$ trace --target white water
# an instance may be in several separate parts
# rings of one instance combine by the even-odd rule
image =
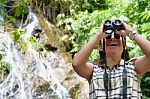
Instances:
[[[0,52],[3,56],[2,62],[3,61],[4,61],[10,64],[10,71],[7,77],[0,77],[1,80],[2,78],[2,82],[0,84],[0,99],[65,99],[69,98],[67,89],[62,85],[57,76],[58,74],[54,71],[52,67],[56,67],[59,66],[59,63],[65,64],[65,60],[60,56],[58,52],[52,52],[46,53],[48,52],[44,51],[40,54],[34,49],[30,43],[29,42],[28,47],[24,54],[24,52],[23,51],[19,51],[16,47],[16,45],[7,32],[1,32],[3,31],[1,28],[0,37]],[[29,16],[28,23],[24,29],[26,33],[24,36],[24,42],[28,41],[34,29],[37,25],[38,21],[35,15],[32,11],[30,7],[29,8]],[[48,59],[47,61],[45,55],[48,54],[49,56],[49,62]],[[1,16],[0,16],[1,19],[3,17]],[[60,73],[63,72],[62,70]]]

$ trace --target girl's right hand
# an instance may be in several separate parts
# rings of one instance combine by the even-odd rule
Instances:
[[[97,34],[95,35],[98,35],[99,39],[100,40],[110,35],[111,34],[105,34],[107,33],[103,32],[103,24],[101,24],[101,27],[100,25],[99,30]]]

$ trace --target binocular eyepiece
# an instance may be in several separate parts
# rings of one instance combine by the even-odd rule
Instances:
[[[110,34],[116,31],[119,31],[124,29],[124,26],[122,21],[120,20],[116,20],[110,21],[112,20],[106,20],[104,23],[103,28],[103,32],[107,33],[105,34]]]

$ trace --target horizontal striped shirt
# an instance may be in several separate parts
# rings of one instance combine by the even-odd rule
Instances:
[[[108,99],[123,99],[123,81],[122,74],[124,67],[124,60],[121,60],[119,65],[114,66],[111,70],[108,67],[106,70],[109,78],[109,82]],[[104,86],[104,82],[103,77],[105,70],[102,66],[94,65],[93,69],[93,73],[91,81],[89,87],[89,99],[106,99],[106,95]],[[142,99],[142,96],[140,86],[140,81],[138,79],[137,74],[134,66],[132,61],[126,63],[125,67],[127,71],[127,99]]]

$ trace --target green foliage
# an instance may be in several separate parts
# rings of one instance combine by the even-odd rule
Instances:
[[[85,1],[91,3],[90,4],[90,5],[94,5],[96,4],[98,5],[94,7],[98,7],[99,6],[99,10],[97,10],[98,8],[91,8],[90,10],[87,8],[80,7],[81,6],[80,3],[84,3],[86,2],[83,0],[79,1],[81,2],[76,1],[77,5],[75,6],[79,6],[80,8],[80,10],[72,15],[73,16],[68,16],[66,17],[64,13],[59,15],[58,14],[57,21],[57,26],[59,27],[63,26],[64,30],[69,31],[69,34],[66,35],[70,35],[65,39],[69,39],[71,42],[73,46],[72,47],[72,51],[71,49],[70,53],[74,53],[78,52],[81,47],[85,44],[87,43],[91,36],[92,36],[97,33],[100,25],[104,20],[108,19],[112,19],[117,18],[115,17],[121,16],[120,18],[124,20],[128,19],[121,13],[122,12],[124,11],[120,11],[120,9],[124,9],[124,7],[122,4],[121,6],[116,3],[114,3],[114,6],[110,6],[113,9],[109,8],[109,5],[110,4],[106,4],[112,2],[108,0],[107,2],[106,0],[102,3],[98,3],[98,0],[97,0],[97,4],[96,1]],[[92,55],[90,57],[90,61],[96,60],[98,55],[99,55],[97,51],[93,51]],[[104,5],[103,4],[108,7],[108,9],[104,10],[104,9],[105,8],[101,9],[100,5]],[[119,14],[115,12],[120,12],[120,16]],[[117,1],[120,2],[121,2],[121,0]],[[75,8],[76,10],[76,7]],[[90,11],[91,10],[93,11]]]
[[[142,77],[141,82],[141,84],[142,92],[145,96],[150,97],[150,88],[149,90],[150,86],[150,72],[145,73]]]
[[[41,51],[38,49],[44,48],[44,45],[42,43],[38,43],[36,38],[32,35],[31,36],[29,39],[28,38],[26,42],[23,41],[23,39],[25,36],[25,31],[24,33],[23,29],[15,29],[11,32],[11,36],[14,41],[20,45],[21,49],[20,50],[24,51],[28,48],[29,44],[31,44],[33,48],[39,52]]]
[[[26,42],[22,44],[22,48],[21,48],[24,52],[28,47],[28,42]]]
[[[8,62],[0,61],[0,68],[9,68],[10,66],[10,64]]]
[[[0,3],[2,5],[4,5],[5,0],[1,0]]]
[[[28,42],[29,43],[31,44],[33,48],[39,52],[43,51],[41,50],[44,49],[44,44],[37,42],[36,38],[35,37],[31,35],[31,36]]]
[[[114,0],[116,1],[110,0],[36,0],[41,3],[41,2],[45,4],[46,7],[49,7],[54,9],[59,13],[60,13],[57,18],[57,26],[64,29],[65,33],[65,34],[62,38],[66,40],[71,42],[72,46],[71,47],[70,53],[74,55],[77,52],[87,43],[92,36],[98,32],[99,26],[104,20],[109,19],[119,18],[125,21],[135,29],[137,29],[140,34],[141,34],[149,40],[150,40],[150,32],[149,34],[150,28],[150,1],[148,0]],[[28,12],[26,0],[15,0],[10,9],[9,10],[4,7],[6,1],[4,0],[0,0],[0,7],[5,9],[2,11],[1,9],[0,13],[1,15],[4,11],[5,13],[5,22],[6,24],[10,22],[15,23],[17,18],[22,16]],[[34,47],[33,48],[39,51],[43,48],[44,48],[42,44],[37,42],[36,38],[32,36],[26,41],[28,42],[23,42],[22,39],[24,34],[23,30],[15,29],[11,34],[12,39],[21,46],[23,50],[27,49],[29,44],[30,44]],[[144,96],[146,97],[150,97],[150,85],[149,87],[150,81],[150,74],[148,73],[147,73],[143,75],[141,85],[142,91]],[[129,50],[131,57],[139,56],[143,55],[143,54],[140,49],[135,43],[128,39],[127,40],[127,46]],[[90,57],[90,61],[94,61],[94,60],[98,59],[99,55],[97,48],[95,48],[92,53]],[[10,65],[6,63],[4,65],[4,63],[0,66],[9,67]],[[1,53],[0,55],[0,61],[4,60],[3,59],[3,57]]]
[[[14,2],[13,6],[17,6],[17,7],[15,8],[15,13],[14,13],[14,16],[18,17],[24,14],[26,14],[28,12],[28,9],[27,9],[27,3],[26,0],[21,0],[21,2],[20,5],[18,5],[19,2]],[[18,6],[17,5],[18,5]]]
[[[0,61],[1,61],[3,57],[1,53],[0,56]]]
[[[108,0],[102,0],[101,4],[99,2],[100,0],[77,0],[71,3],[73,3],[71,8],[72,16],[68,16],[63,13],[57,17],[57,26],[65,29],[65,31],[69,31],[69,33],[65,37],[70,40],[72,45],[72,49],[69,53],[75,53],[79,51],[82,47],[83,46],[88,42],[91,36],[98,32],[99,25],[106,19],[112,19],[117,18],[121,19],[135,29],[146,38],[150,41],[150,32],[149,34],[150,28],[150,1],[148,0],[125,0],[127,1],[121,0],[114,0],[116,1]],[[127,38],[127,46],[129,50],[130,56],[131,58],[143,55],[143,54],[140,48],[132,41]],[[150,79],[150,74],[143,76],[141,85],[143,94],[145,97],[149,97],[150,89],[149,83]],[[97,60],[99,55],[97,49],[96,47],[90,57],[90,61],[94,61],[96,58]]]
[[[150,99],[149,97],[144,96],[144,98],[142,99]]]
[[[15,30],[11,32],[11,37],[12,37],[14,41],[19,42],[21,41],[23,37],[21,36],[25,34],[25,32],[21,29],[13,29]]]
[[[4,76],[8,75],[6,71],[9,70],[10,66],[10,64],[9,63],[4,61],[0,61],[0,77],[4,77]]]
[[[23,15],[28,13],[27,5],[27,1],[25,0],[14,0],[16,1],[12,1],[12,4],[8,6],[9,5],[5,5],[11,1],[4,1],[6,2],[0,1],[1,4],[2,2],[3,13],[4,11],[5,17],[5,24],[9,23],[10,22],[15,23],[17,18],[21,18]]]
[[[145,11],[140,14],[141,20],[142,22],[146,21],[149,22],[150,20],[150,12],[149,11]]]
[[[87,43],[91,36],[93,36],[96,32],[97,34],[100,23],[102,23],[103,20],[110,19],[111,17],[110,10],[98,11],[100,10],[97,10],[93,11],[93,13],[89,13],[88,11],[82,12],[78,12],[78,14],[77,14],[72,17],[64,19],[64,15],[63,14],[59,16],[58,15],[57,21],[58,19],[58,23],[57,26],[63,25],[64,23],[65,27],[65,30],[72,32],[69,34],[67,35],[69,35],[68,39],[70,39],[72,41],[73,47],[71,51],[69,52],[73,53],[78,51],[83,45]],[[92,55],[90,59],[94,59],[94,60],[98,57],[94,55],[93,57]],[[93,52],[98,55],[98,53],[95,53],[96,51]]]
[[[24,42],[23,39],[25,35],[25,33],[23,29],[14,29],[10,34],[10,35],[14,41],[18,44],[20,44],[18,45],[22,48],[18,49],[19,50],[25,51],[26,50],[28,46],[28,42]]]
[[[75,21],[74,19],[71,25],[72,31],[74,33],[69,36],[75,41],[73,43],[72,41],[73,47],[71,51],[72,52],[76,52],[80,49],[75,48],[77,47],[80,48],[87,43],[91,36],[92,37],[96,32],[97,34],[99,26],[102,21],[103,20],[104,20],[110,17],[111,15],[107,12],[109,12],[109,10],[103,11],[99,11],[97,10],[92,13],[85,12],[81,12],[77,15],[74,17]],[[90,59],[94,59],[97,57],[93,58],[95,57],[91,55],[92,58]],[[101,16],[103,15],[103,17],[99,17]],[[96,53],[94,54],[99,54],[97,53]]]
[[[73,1],[72,4],[72,9],[76,10],[75,11],[75,12],[82,11],[86,11],[86,10],[91,13],[95,10],[106,9],[107,9],[108,6],[106,2],[108,1],[106,0],[73,0],[75,1],[71,0]]]
[[[10,22],[14,23],[16,22],[16,18],[14,16],[8,15],[6,12],[5,16],[7,17],[4,19],[5,21],[6,22],[12,21]]]
[[[150,5],[147,3],[149,3],[148,0],[137,0],[139,1],[134,0],[132,1],[131,1],[125,11],[126,11],[126,16],[129,17],[131,26],[135,28],[133,29],[137,29],[139,33],[140,33],[146,38],[149,40],[150,40],[150,34],[149,36],[150,26],[149,28],[150,22],[150,14],[149,9],[150,11]],[[130,45],[133,45],[128,47],[130,47],[129,49],[131,57],[139,56],[143,54],[142,53],[138,46],[133,42],[130,42]]]

